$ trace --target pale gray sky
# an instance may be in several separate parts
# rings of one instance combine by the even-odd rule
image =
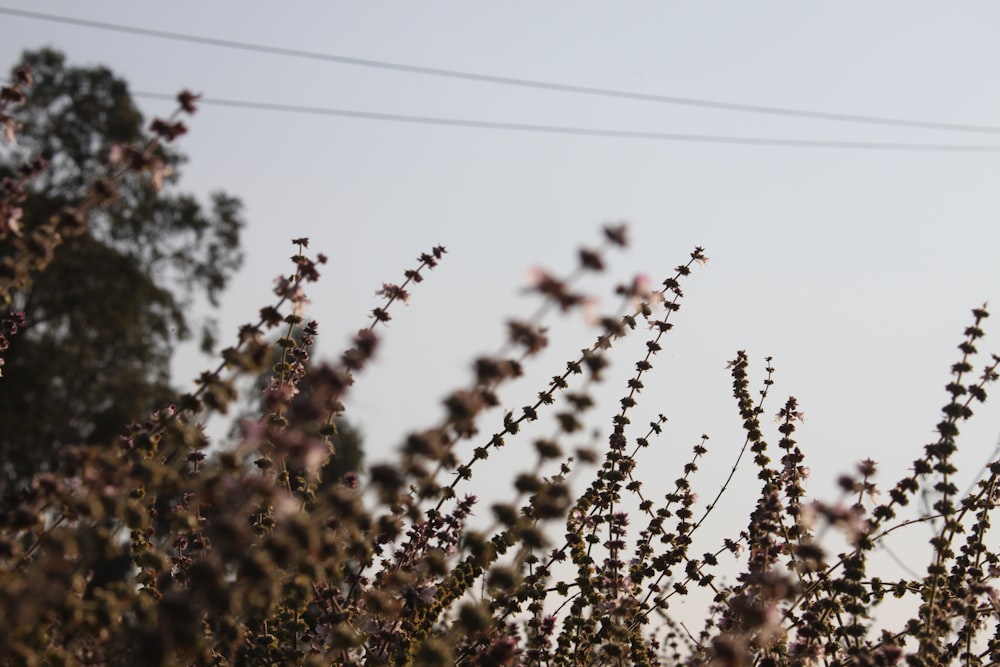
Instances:
[[[932,434],[968,311],[986,301],[1000,305],[1000,272],[997,268],[1000,154],[748,146],[573,136],[418,125],[204,106],[180,144],[190,158],[181,187],[201,193],[224,187],[246,203],[246,267],[231,291],[222,318],[227,336],[267,302],[273,276],[286,270],[291,236],[307,236],[333,259],[313,293],[313,316],[321,322],[320,352],[333,355],[366,319],[382,281],[397,281],[419,253],[440,242],[450,250],[443,264],[413,291],[412,305],[396,309],[376,366],[360,378],[347,414],[364,428],[369,459],[389,458],[408,430],[436,422],[442,395],[465,381],[474,355],[498,348],[505,316],[534,310],[519,290],[530,266],[570,267],[577,246],[596,240],[601,222],[622,219],[631,224],[634,249],[611,262],[618,281],[640,272],[662,281],[695,245],[704,245],[712,262],[687,280],[684,304],[634,420],[639,425],[661,411],[671,419],[665,434],[641,460],[648,487],[674,479],[700,433],[710,434],[710,454],[695,483],[704,498],[714,494],[742,441],[725,365],[738,349],[747,349],[760,379],[765,355],[773,355],[777,373],[769,415],[794,393],[808,418],[798,431],[817,493],[830,498],[835,476],[866,456],[879,461],[886,486],[902,475]],[[985,2],[694,2],[422,2],[205,2],[139,3],[0,0],[2,6],[208,37],[474,73],[765,106],[999,127],[1000,4]],[[26,47],[57,46],[76,64],[107,64],[140,91],[174,93],[184,87],[217,98],[487,121],[671,133],[819,140],[1000,146],[1000,136],[801,119],[579,95],[395,72],[115,33],[0,14],[0,61],[11,66]],[[523,405],[593,334],[578,317],[553,331],[559,349],[536,365],[534,380],[500,396],[509,409]],[[985,460],[1000,432],[1000,404],[993,402],[967,427],[960,463],[968,481]],[[601,393],[607,426],[643,341],[638,336],[615,357],[617,373]],[[507,474],[529,463],[525,438],[475,490],[508,493]],[[743,465],[727,511],[742,513],[756,488],[753,469]],[[178,368],[178,383],[194,377],[204,363],[189,355]],[[147,115],[168,113],[171,104],[141,100]],[[721,515],[718,530],[732,533],[731,515]],[[981,348],[1000,350],[993,335]]]

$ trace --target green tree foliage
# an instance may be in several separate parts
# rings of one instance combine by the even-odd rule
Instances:
[[[196,298],[205,298],[213,305],[242,260],[240,248],[241,202],[222,192],[212,195],[210,206],[203,207],[193,196],[172,191],[184,156],[171,147],[157,148],[155,178],[128,177],[118,184],[116,202],[90,214],[87,233],[65,239],[50,265],[18,293],[12,308],[28,312],[28,320],[5,354],[4,374],[9,381],[0,384],[0,462],[0,491],[34,472],[53,467],[60,447],[74,443],[112,442],[122,427],[170,398],[169,363],[175,343],[196,333],[189,309]],[[48,161],[48,169],[32,181],[29,197],[22,204],[21,232],[26,232],[82,199],[95,174],[104,173],[122,146],[146,142],[144,120],[129,93],[127,84],[104,67],[71,67],[59,51],[26,52],[22,60],[31,66],[35,78],[24,103],[11,112],[18,125],[17,146],[0,148],[0,177],[12,175],[22,161],[38,155]],[[199,331],[204,349],[213,345],[212,327],[204,322]],[[0,259],[13,253],[11,238],[0,242]]]

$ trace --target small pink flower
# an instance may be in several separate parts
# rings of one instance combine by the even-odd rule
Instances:
[[[544,282],[551,279],[548,273],[543,269],[539,267],[532,267],[526,272],[526,276],[525,278],[529,288],[536,288]]]
[[[108,156],[108,162],[113,165],[121,163],[124,159],[126,153],[125,148],[120,144],[116,143],[111,145]]]
[[[18,146],[15,133],[16,125],[12,118],[5,118],[3,121],[3,132],[5,141],[6,141],[16,147]]]

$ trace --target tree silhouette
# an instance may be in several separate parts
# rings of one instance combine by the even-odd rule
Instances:
[[[153,179],[131,176],[119,183],[116,202],[90,213],[86,233],[65,239],[49,267],[16,295],[13,309],[26,311],[26,322],[5,353],[4,377],[0,382],[0,492],[37,471],[55,467],[61,446],[78,443],[113,443],[124,425],[171,399],[169,363],[176,342],[199,332],[203,348],[210,349],[214,338],[209,321],[197,326],[190,313],[196,298],[206,298],[212,306],[243,259],[240,249],[241,202],[223,192],[213,194],[207,210],[192,196],[172,191],[184,156],[169,146],[156,149],[162,165]],[[145,142],[144,120],[130,96],[127,84],[104,67],[70,67],[61,53],[47,49],[23,54],[23,62],[31,66],[35,82],[27,91],[27,100],[9,111],[18,124],[17,147],[0,147],[0,177],[11,176],[23,161],[41,155],[50,167],[32,182],[28,199],[21,204],[23,233],[82,199],[94,174],[106,173],[120,147]],[[9,239],[0,241],[0,259],[13,253]]]

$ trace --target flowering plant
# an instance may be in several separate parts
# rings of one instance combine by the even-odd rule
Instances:
[[[345,397],[377,351],[379,327],[447,253],[441,245],[419,256],[400,284],[383,283],[371,319],[335,363],[314,363],[309,354],[320,325],[306,319],[309,285],[319,279],[326,256],[308,254],[309,239],[294,239],[293,269],[275,281],[274,298],[198,380],[198,389],[123,429],[118,442],[64,448],[60,469],[36,475],[7,494],[0,507],[0,664],[89,665],[741,665],[979,665],[1000,663],[1000,562],[987,537],[998,496],[999,461],[992,462],[976,487],[963,496],[953,484],[958,431],[997,376],[998,356],[974,368],[987,309],[977,308],[959,346],[935,440],[915,459],[912,471],[878,500],[875,463],[867,459],[841,481],[848,504],[807,501],[805,458],[793,436],[804,415],[792,396],[776,411],[776,447],[769,446],[764,425],[774,369],[769,358],[757,397],[751,390],[749,357],[740,350],[729,365],[737,414],[762,488],[747,504],[747,520],[718,545],[700,541],[704,522],[728,487],[731,475],[705,504],[690,481],[708,447],[707,435],[694,444],[669,488],[649,492],[638,472],[642,451],[662,432],[664,416],[640,428],[630,420],[683,299],[682,283],[707,256],[698,247],[656,288],[644,277],[616,289],[623,311],[588,317],[598,330],[593,345],[566,359],[565,367],[520,408],[488,424],[500,387],[517,378],[549,342],[545,322],[553,314],[593,308],[595,300],[577,287],[580,275],[604,270],[607,253],[628,246],[626,226],[608,225],[599,246],[580,250],[577,268],[564,278],[538,268],[530,285],[543,303],[533,318],[509,321],[504,349],[476,359],[470,382],[446,395],[444,419],[407,437],[396,460],[349,473],[333,484],[320,484],[322,466],[335,453],[336,425]],[[195,112],[196,96],[183,92],[176,116],[152,123],[150,145],[115,149],[108,175],[96,177],[86,198],[52,221],[22,220],[17,204],[26,184],[46,167],[36,160],[0,189],[0,235],[16,237],[16,255],[3,258],[0,298],[5,304],[32,273],[43,271],[65,237],[85,230],[90,211],[115,195],[115,182],[131,171],[160,178],[153,150],[187,131],[178,116]],[[601,449],[567,445],[599,406],[592,393],[620,339],[646,330],[645,348],[608,423]],[[481,508],[469,482],[484,475],[492,452],[525,435],[521,428],[550,414],[556,431],[531,443],[536,463],[512,479],[512,500]],[[898,527],[937,520],[927,572],[918,577],[871,575],[870,555]],[[237,397],[238,378],[270,373],[258,414],[243,421],[242,435],[233,447],[212,448],[200,425],[209,411],[225,412]],[[713,604],[694,632],[670,607],[698,587],[711,592]],[[913,618],[895,627],[879,625],[876,609],[889,596],[913,599]],[[10,140],[16,131],[5,112],[32,80],[27,72],[0,95],[0,119]],[[897,515],[924,488],[936,497],[932,512],[904,520]],[[12,311],[0,320],[0,354],[30,314]],[[94,575],[102,560],[127,558],[128,574],[108,581]],[[833,556],[820,537],[830,527],[843,532],[848,548]],[[483,529],[470,521],[476,509],[492,523]],[[638,513],[624,511],[626,498],[635,502]]]

